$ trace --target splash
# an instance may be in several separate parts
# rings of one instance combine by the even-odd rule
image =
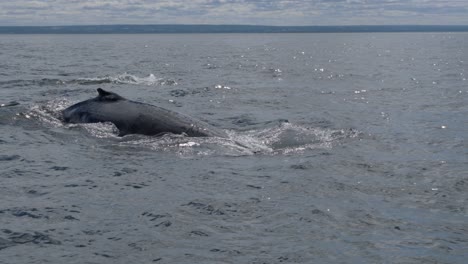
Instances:
[[[346,129],[329,129],[317,127],[309,127],[287,122],[284,122],[277,126],[258,130],[254,130],[238,133],[231,133],[231,138],[253,150],[254,153],[275,154],[282,154],[302,152],[306,150],[319,149],[327,149],[331,148],[336,144],[348,138],[354,138],[361,134],[357,131],[352,129],[344,130]]]
[[[87,78],[68,79],[47,78],[28,80],[16,80],[0,81],[0,86],[7,88],[11,88],[31,86],[62,86],[70,84],[88,85],[111,84],[129,84],[136,85],[157,86],[161,85],[168,86],[174,86],[179,84],[174,80],[165,78],[161,78],[157,77],[153,74],[144,77],[140,77],[127,73],[116,75],[114,76],[110,75],[106,75],[101,77]]]
[[[359,132],[355,130],[314,128],[288,123],[284,123],[276,127],[240,132],[230,130],[226,131],[228,138],[220,138],[216,137],[204,138],[194,138],[177,135],[168,134],[161,137],[149,137],[134,135],[124,137],[119,145],[123,147],[146,147],[154,150],[174,152],[183,156],[208,155],[240,156],[261,154],[266,155],[275,155],[299,153],[309,150],[318,149],[329,149],[347,139],[351,139],[359,136]]]
[[[64,126],[60,119],[61,119],[61,111],[68,107],[71,103],[70,101],[64,98],[59,98],[47,102],[43,104],[39,104],[31,106],[29,110],[25,113],[21,113],[27,118],[30,118],[38,120],[41,122],[54,127],[60,127]]]
[[[193,156],[208,156],[213,155],[240,156],[260,154],[267,155],[275,155],[299,153],[309,150],[318,149],[329,149],[345,140],[358,137],[361,133],[352,129],[333,129],[317,127],[309,127],[292,123],[284,122],[276,126],[240,132],[231,130],[226,130],[227,138],[213,137],[188,137],[184,135],[166,134],[159,137],[155,137],[140,135],[129,135],[122,137],[118,137],[118,129],[111,123],[69,124],[64,124],[61,120],[61,111],[72,103],[66,99],[56,99],[40,105],[34,105],[27,112],[22,114],[26,119],[38,120],[45,125],[57,128],[62,128],[66,130],[81,130],[88,135],[97,139],[113,139],[107,143],[123,148],[145,148],[151,150],[176,153],[184,157]]]
[[[106,83],[121,84],[148,85],[146,86],[165,85],[177,85],[177,82],[175,80],[160,78],[156,77],[153,73],[145,77],[140,77],[126,73],[115,76],[110,76],[108,75],[103,77],[89,78],[83,78],[75,80],[76,83],[83,85],[106,84]]]
[[[117,145],[121,147],[140,148],[148,148],[152,150],[158,151],[175,153],[183,157],[200,156],[211,156],[215,155],[232,156],[242,156],[255,154],[250,148],[230,138],[206,137],[188,137],[184,135],[166,134],[159,137],[153,137],[138,135],[130,135],[123,137]]]

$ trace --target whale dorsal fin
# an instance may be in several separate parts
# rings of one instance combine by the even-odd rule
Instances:
[[[98,88],[97,91],[99,95],[97,96],[98,100],[105,101],[114,101],[123,100],[124,98],[119,95],[115,93],[106,91],[101,88]]]

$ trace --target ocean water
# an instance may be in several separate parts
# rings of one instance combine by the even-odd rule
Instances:
[[[0,198],[0,263],[465,263],[468,253],[468,33],[352,33],[348,34],[194,34],[154,35],[0,35],[0,105]],[[176,135],[157,137],[134,135],[120,137],[112,124],[63,124],[59,112],[71,104],[97,96],[98,87],[115,92],[129,99],[156,105],[200,119],[226,131],[230,138],[193,138]]]

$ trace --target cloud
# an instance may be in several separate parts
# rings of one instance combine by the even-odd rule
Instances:
[[[162,0],[156,1],[150,0],[19,0],[17,1],[0,1],[0,25],[31,25],[114,24],[248,24],[275,25],[313,25],[368,24],[468,24],[468,1],[462,0]]]

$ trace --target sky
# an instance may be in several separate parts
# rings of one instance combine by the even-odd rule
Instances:
[[[32,26],[117,24],[239,24],[262,25],[397,25],[403,24],[426,25],[468,25],[468,0],[171,0],[47,0],[1,0],[0,5],[0,26]]]

